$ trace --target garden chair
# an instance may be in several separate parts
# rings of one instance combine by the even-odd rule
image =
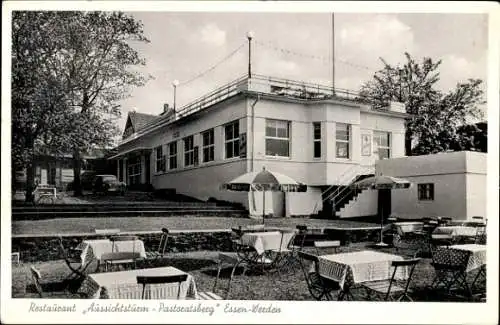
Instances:
[[[464,289],[469,296],[473,295],[467,281],[467,274],[466,272],[467,264],[469,260],[471,252],[469,251],[449,248],[441,246],[442,247],[433,247],[431,264],[435,271],[435,276],[430,286],[433,289],[445,289],[446,294],[450,295],[454,285],[457,285],[459,289]]]
[[[304,247],[305,241],[308,233],[308,229],[307,225],[297,225],[296,228],[298,232],[292,245],[293,248],[297,250],[302,250]]]
[[[180,299],[181,288],[181,284],[187,280],[187,274],[179,274],[181,275],[159,276],[137,276],[137,283],[142,285],[142,290],[141,299],[151,299],[151,292],[149,291],[149,295],[146,295],[146,286],[153,284],[163,284],[178,283],[177,301]]]
[[[85,276],[85,270],[89,267],[91,263],[87,263],[87,264],[83,266],[81,257],[82,251],[81,249],[77,248],[66,249],[64,246],[63,240],[60,235],[58,239],[59,243],[59,247],[61,255],[67,266],[72,272],[71,274],[66,277],[66,280],[73,278],[80,278]]]
[[[243,267],[243,271],[242,275],[246,274],[247,268],[247,261],[240,256],[239,251],[244,249],[248,251],[248,247],[242,247],[241,242],[235,239],[233,242],[235,252],[219,252],[217,274],[214,283],[212,291],[216,292],[223,264],[226,263],[230,264],[232,266],[230,275],[227,286],[225,289],[225,299],[228,299],[230,293],[232,281],[236,270],[239,266]]]
[[[337,255],[338,250],[341,246],[341,242],[338,240],[325,240],[323,241],[314,241],[314,246],[316,250],[316,254],[319,255],[325,255],[323,250],[329,250],[333,249],[335,255],[336,253]]]
[[[133,235],[120,235],[116,236],[112,236],[108,239],[112,242],[112,252],[115,252],[116,245],[117,242],[121,242],[130,241],[134,242],[134,245],[132,245],[132,252],[135,252],[135,241],[139,240],[139,238],[137,236]]]
[[[121,265],[123,266],[132,265],[133,268],[137,268],[136,267],[137,260],[141,259],[140,252],[114,252],[110,253],[106,253],[101,255],[101,260],[104,265],[105,272]]]
[[[39,270],[38,270],[33,266],[30,267],[30,272],[33,283],[40,298],[43,298],[43,291],[40,283],[41,279],[41,274]]]
[[[340,290],[340,286],[338,282],[322,277],[319,273],[319,261],[317,256],[315,255],[299,251],[298,254],[301,267],[310,293],[314,299],[319,300],[333,300],[332,292]],[[313,267],[310,267],[312,263]]]
[[[170,231],[166,228],[162,228],[162,231],[159,243],[157,249],[155,250],[150,251],[146,250],[146,256],[145,260],[151,264],[151,265],[159,259],[164,257],[167,249],[167,245],[169,241],[170,235]]]
[[[375,292],[379,294],[385,294],[384,299],[386,301],[390,300],[393,301],[403,301],[405,298],[409,301],[413,301],[409,294],[409,287],[415,267],[419,262],[421,258],[414,258],[401,261],[392,261],[391,266],[393,270],[390,280],[382,281],[375,281],[363,283],[363,287],[369,291],[367,292]],[[409,273],[408,278],[404,281],[396,280],[396,274],[399,267],[404,267],[409,268]]]
[[[298,261],[297,248],[293,245],[296,235],[296,230],[281,230],[280,248],[272,250],[276,255],[275,260],[275,264],[276,270],[279,275],[281,270],[285,270],[287,271],[292,270],[295,275],[295,267],[301,264],[299,260]]]

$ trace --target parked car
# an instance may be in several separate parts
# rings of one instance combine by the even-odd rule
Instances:
[[[124,195],[126,190],[126,185],[124,182],[120,182],[115,175],[96,175],[94,179],[92,190],[94,194],[101,193],[107,194],[112,193],[121,194],[119,195]]]
[[[80,181],[82,190],[86,190],[89,191],[93,189],[93,185],[97,172],[95,171],[86,171],[80,174]],[[70,182],[69,182],[67,186],[67,190],[70,191],[74,190],[74,182],[72,181]]]

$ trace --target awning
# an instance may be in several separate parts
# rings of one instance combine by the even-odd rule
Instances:
[[[145,147],[139,147],[135,148],[120,152],[108,158],[108,160],[113,160],[131,153],[138,152],[150,152],[151,150],[151,148]]]

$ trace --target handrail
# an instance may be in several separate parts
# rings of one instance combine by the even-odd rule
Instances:
[[[307,100],[344,99],[369,104],[371,99],[360,96],[359,92],[341,88],[335,88],[328,86],[312,83],[255,74],[250,79],[246,75],[238,78],[200,97],[181,107],[174,115],[160,116],[144,125],[145,126],[129,137],[121,141],[120,145],[125,143],[151,131],[165,123],[169,123],[197,112],[213,104],[221,101],[229,97],[244,91],[256,91],[250,88],[252,84],[270,86],[263,93],[273,94],[282,96]]]
[[[352,192],[352,187],[351,189],[352,184],[356,181],[356,177],[354,177],[354,179],[345,187],[340,191],[339,192],[335,197],[329,199],[336,201],[339,196],[346,191],[349,191],[338,201],[342,201],[348,194]],[[366,173],[367,171],[373,169],[371,168],[367,169],[369,168],[364,167],[360,172]]]

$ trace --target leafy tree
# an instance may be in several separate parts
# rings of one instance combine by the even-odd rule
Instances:
[[[482,103],[483,92],[481,88],[482,81],[478,79],[470,79],[466,82],[457,84],[456,88],[445,94],[436,89],[436,84],[439,80],[439,73],[438,69],[442,61],[435,61],[430,58],[426,57],[419,64],[409,54],[405,53],[406,63],[401,66],[393,66],[381,59],[385,67],[376,72],[373,79],[364,84],[361,89],[361,98],[372,98],[375,108],[384,109],[390,100],[405,103],[406,111],[411,115],[406,124],[405,145],[405,154],[409,156],[417,154],[425,154],[451,150],[452,144],[457,142],[460,135],[457,131],[460,126],[466,124],[469,118],[482,118],[482,112],[477,106]]]
[[[18,59],[23,59],[27,69],[18,69],[15,73],[23,78],[30,78],[32,73],[29,69],[30,60],[37,60],[36,70],[42,80],[47,73],[53,81],[55,90],[48,92],[52,94],[61,94],[55,102],[59,110],[47,106],[38,98],[34,99],[41,111],[47,111],[50,117],[45,127],[34,134],[27,132],[26,128],[16,130],[16,138],[33,138],[44,144],[53,152],[73,153],[75,180],[74,181],[75,195],[81,195],[80,173],[81,169],[81,154],[94,146],[102,146],[110,143],[117,130],[113,122],[121,113],[118,102],[130,94],[131,87],[144,85],[147,79],[134,68],[146,63],[130,45],[134,42],[150,42],[143,34],[142,24],[131,17],[119,12],[72,12],[16,12],[13,16],[13,38],[18,38],[23,41],[15,52]],[[30,118],[23,112],[24,102],[12,108],[20,111],[18,120],[20,125]],[[33,82],[30,86],[33,91],[47,92],[46,82],[42,83]],[[27,90],[23,84],[18,85],[16,95],[25,100]],[[36,52],[26,54],[25,43],[31,43]],[[27,147],[21,144],[17,156],[21,158]],[[36,124],[42,121],[39,113],[32,117]]]

